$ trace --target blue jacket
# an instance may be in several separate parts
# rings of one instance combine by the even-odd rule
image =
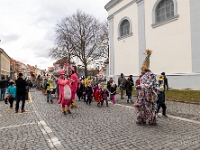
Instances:
[[[9,94],[12,94],[12,98],[16,98],[16,86],[9,86],[7,90],[8,95]]]

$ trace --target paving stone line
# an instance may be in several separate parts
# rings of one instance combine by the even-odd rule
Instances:
[[[44,135],[48,135],[48,138],[45,140],[47,140],[50,147],[51,148],[55,147],[56,148],[59,150],[64,150],[64,147],[59,140],[54,134],[52,130],[50,129],[42,118],[40,114],[38,113],[40,112],[35,112],[35,113],[37,117],[40,121],[39,120],[38,124],[41,130]],[[32,97],[31,93],[29,93],[29,97],[31,100],[32,102]],[[33,105],[31,105],[34,110],[36,110],[34,103]]]

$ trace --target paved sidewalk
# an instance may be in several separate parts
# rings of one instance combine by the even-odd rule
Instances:
[[[86,105],[84,102],[80,101],[77,109],[72,109],[72,115],[61,115],[61,106],[57,104],[57,100],[54,100],[54,104],[50,104],[46,102],[46,97],[39,91],[31,90],[31,100],[26,106],[27,112],[23,114],[15,114],[13,110],[7,110],[6,106],[1,100],[0,105],[0,150],[14,149],[25,150],[31,149],[52,150],[65,150],[98,150],[96,149],[105,150],[151,150],[176,150],[183,149],[187,150],[200,149],[200,136],[197,134],[200,133],[200,122],[193,122],[189,120],[185,120],[181,118],[170,116],[167,118],[160,116],[158,119],[158,125],[154,126],[150,126],[146,125],[142,126],[135,123],[135,117],[134,110],[131,104],[126,104],[126,99],[122,100],[118,99],[118,104],[112,105],[114,104],[109,103],[109,107],[104,106],[97,109],[96,102],[92,102],[91,106]]]

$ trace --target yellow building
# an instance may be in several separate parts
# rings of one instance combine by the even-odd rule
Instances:
[[[0,79],[4,76],[6,78],[10,76],[10,61],[11,59],[4,50],[0,48]]]

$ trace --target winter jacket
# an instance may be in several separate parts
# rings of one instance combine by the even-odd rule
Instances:
[[[111,85],[111,81],[108,81],[107,84],[107,88],[110,92]]]
[[[90,97],[92,96],[93,92],[93,91],[92,87],[88,86],[86,88],[86,95]]]
[[[126,79],[123,77],[119,77],[118,80],[118,87],[125,89]]]
[[[105,88],[102,92],[102,97],[105,101],[107,98],[108,96],[109,98],[109,94],[107,90]]]
[[[0,89],[4,89],[7,88],[8,82],[5,80],[1,80],[0,83]]]
[[[134,86],[133,81],[129,80],[128,80],[125,85],[126,93],[127,96],[131,96],[132,94],[132,86]]]
[[[53,91],[53,86],[52,82],[47,82],[45,88],[48,94],[49,93],[52,91]]]
[[[12,95],[12,98],[16,98],[16,86],[12,85],[10,85],[7,90],[7,93]]]
[[[117,86],[115,84],[114,88],[112,85],[111,88],[111,95],[116,95],[116,90]]]
[[[165,97],[164,92],[159,92],[158,97],[157,104],[164,104],[165,102]]]
[[[23,78],[19,78],[15,81],[17,90],[17,95],[25,95],[26,93],[26,88],[27,84],[25,80]]]

